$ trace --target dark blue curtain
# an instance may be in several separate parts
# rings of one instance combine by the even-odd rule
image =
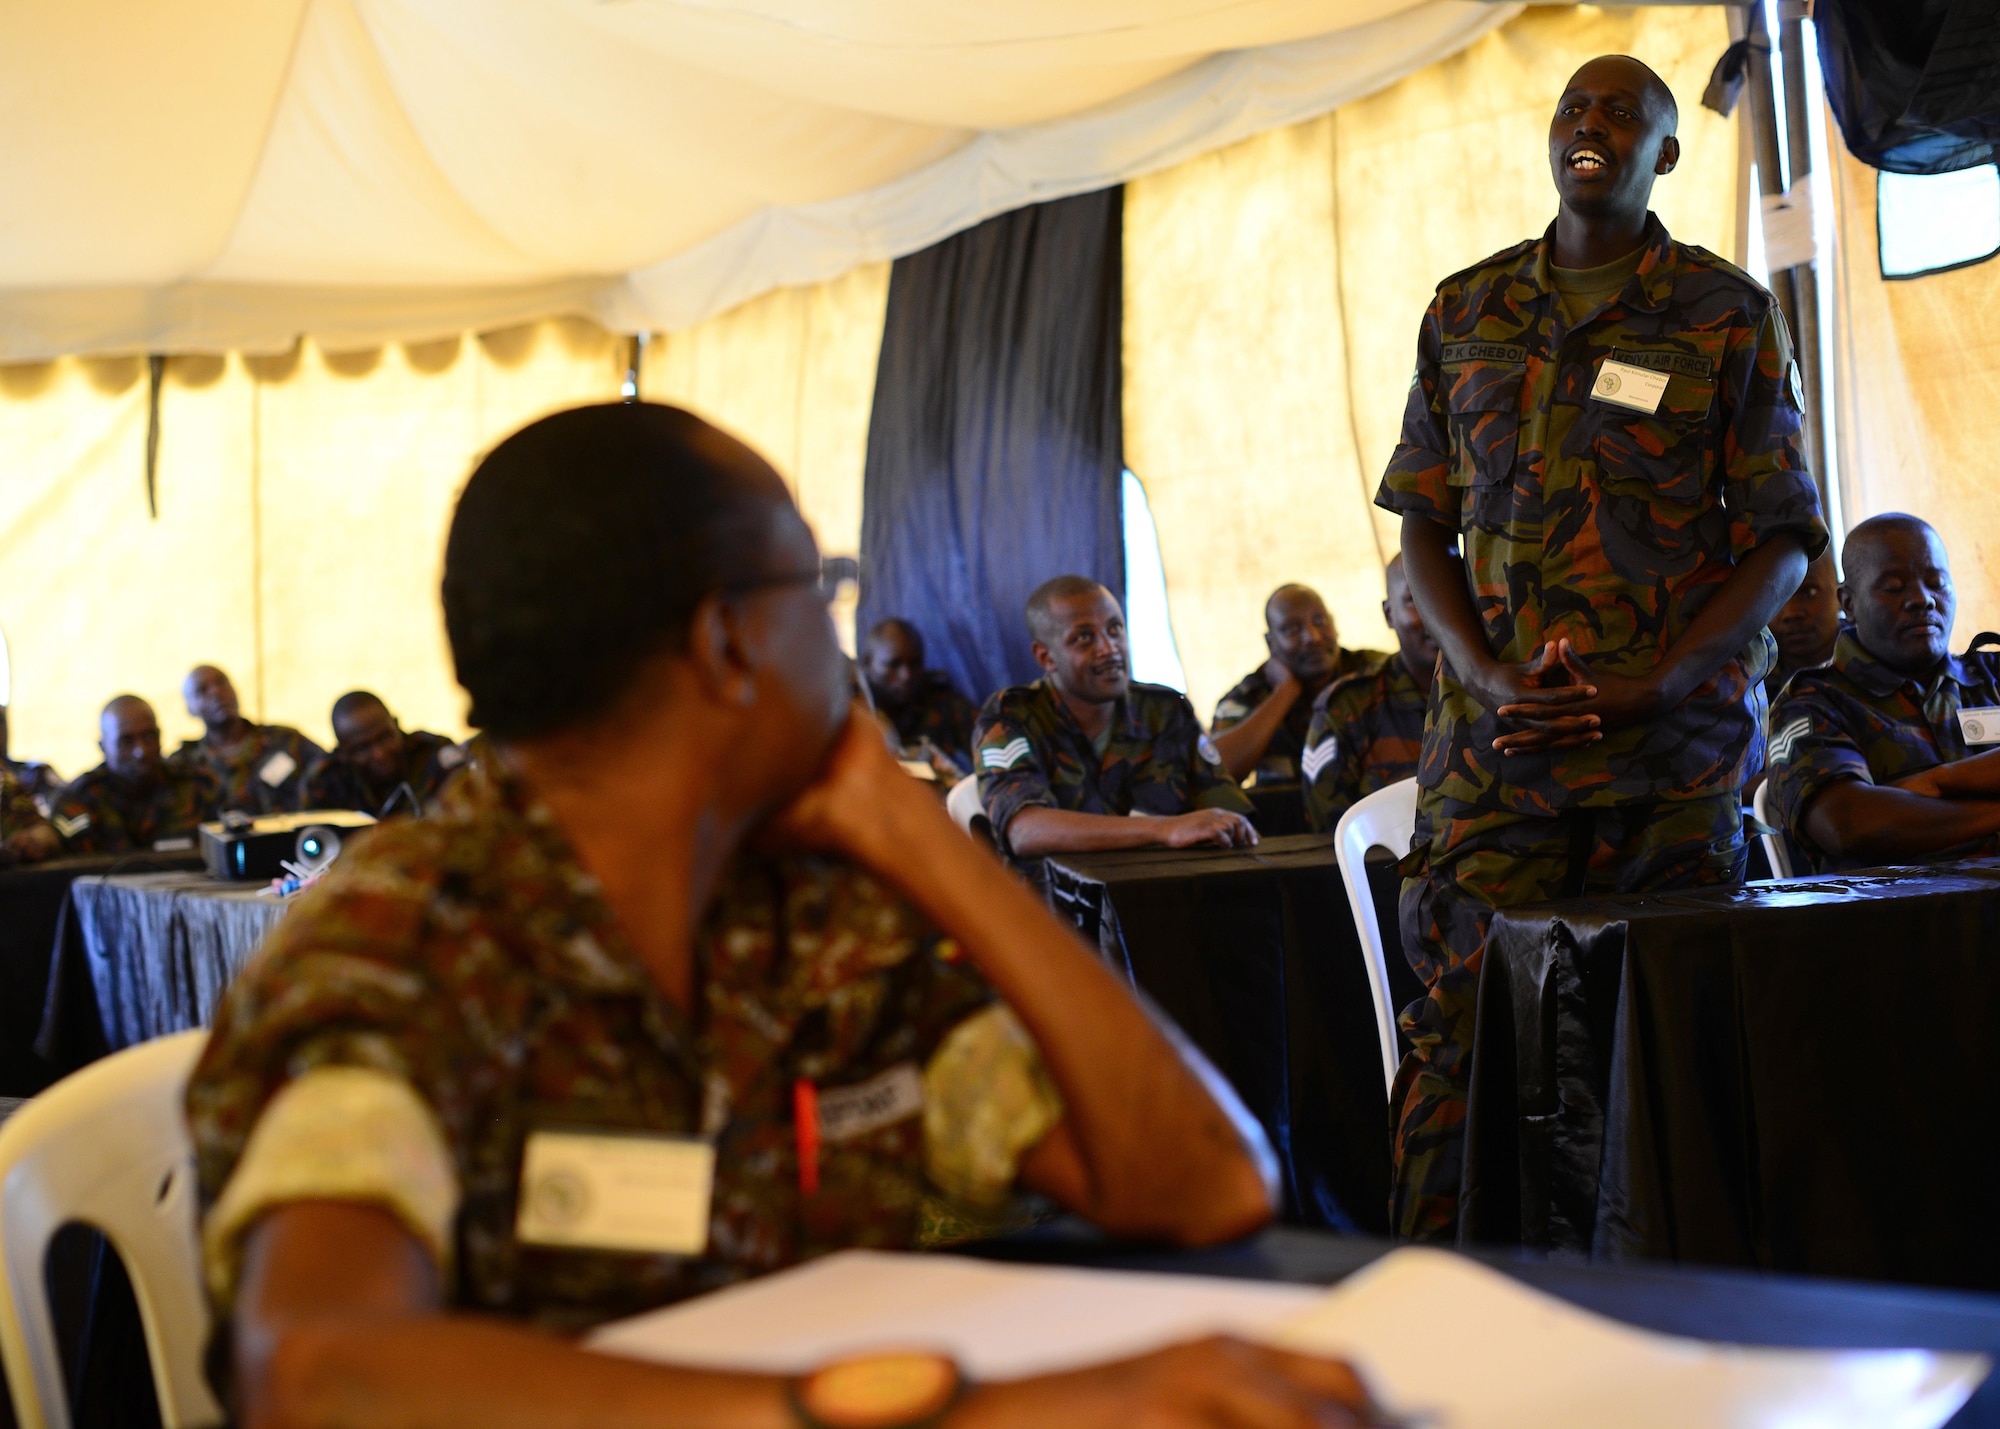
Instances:
[[[893,265],[867,449],[861,545],[860,631],[888,615],[907,618],[923,633],[929,665],[945,670],[972,699],[1038,677],[1022,612],[1027,595],[1045,579],[1068,572],[1092,576],[1123,600],[1121,352],[1122,190],[1116,188],[1008,212]]]

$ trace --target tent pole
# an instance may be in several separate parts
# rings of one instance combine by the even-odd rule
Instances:
[[[1823,512],[1832,513],[1829,498],[1832,475],[1826,468],[1825,415],[1822,402],[1824,357],[1815,259],[1809,259],[1791,270],[1797,308],[1795,335],[1802,382],[1808,397],[1805,420],[1811,468],[1820,491]],[[1805,193],[1812,163],[1808,118],[1808,89],[1802,27],[1810,7],[1807,0],[1780,0],[1780,49],[1784,69],[1787,145],[1790,162],[1790,190]]]

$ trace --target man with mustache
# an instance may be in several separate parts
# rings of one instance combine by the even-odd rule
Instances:
[[[1315,702],[1302,758],[1303,794],[1308,827],[1317,832],[1332,832],[1345,810],[1365,795],[1416,775],[1438,651],[1423,623],[1398,555],[1387,566],[1383,617],[1397,635],[1398,652],[1372,673],[1354,674],[1336,681]]]
[[[1241,780],[1255,770],[1261,779],[1297,778],[1316,697],[1341,678],[1378,671],[1389,657],[1376,650],[1343,650],[1334,619],[1317,592],[1301,584],[1286,584],[1272,593],[1265,606],[1267,661],[1224,695],[1215,710],[1210,732],[1231,776]]]
[[[2000,712],[1981,718],[1979,711],[2000,709],[2000,655],[1980,647],[2000,644],[2000,637],[1982,634],[1964,654],[1954,657],[1948,649],[1956,602],[1947,556],[1935,530],[1915,516],[1887,513],[1862,522],[1847,536],[1842,555],[1848,579],[1839,586],[1840,608],[1852,627],[1839,632],[1829,667],[1798,673],[1771,712],[1771,794],[1776,817],[1818,873],[1865,865],[1938,860],[2000,851]]]
[[[102,764],[69,782],[52,803],[49,818],[69,854],[186,850],[194,848],[198,824],[216,816],[222,806],[222,784],[205,765],[172,765],[162,757],[159,726],[152,705],[136,695],[123,694],[110,701],[100,714]]]
[[[1648,209],[1652,184],[1681,160],[1674,95],[1651,69],[1629,56],[1604,56],[1585,64],[1564,87],[1549,125],[1547,154],[1561,205],[1548,231],[1444,281],[1426,314],[1402,432],[1376,501],[1401,517],[1401,550],[1416,603],[1443,656],[1421,753],[1417,820],[1399,908],[1404,948],[1428,992],[1400,1018],[1412,1043],[1391,1095],[1398,1126],[1390,1219],[1401,1236],[1442,1239],[1455,1233],[1477,979],[1495,909],[1556,898],[1736,883],[1746,871],[1740,793],[1760,754],[1757,688],[1774,658],[1767,627],[1828,539],[1799,438],[1804,397],[1782,315],[1768,291],[1710,252],[1675,241]]]
[[[973,737],[982,803],[1004,848],[1038,882],[1043,856],[1054,852],[1147,847],[1248,846],[1257,842],[1247,797],[1230,776],[1184,695],[1164,687],[1135,683],[1130,679],[1124,616],[1111,592],[1087,577],[1068,575],[1047,581],[1032,593],[1025,609],[1036,659],[1046,674],[1037,683],[1001,690],[986,702]]]

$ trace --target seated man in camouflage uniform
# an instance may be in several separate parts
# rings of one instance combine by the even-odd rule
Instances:
[[[1376,650],[1342,650],[1333,617],[1317,592],[1301,584],[1286,584],[1272,593],[1265,606],[1267,661],[1224,695],[1215,709],[1210,732],[1231,776],[1241,781],[1255,771],[1261,781],[1297,779],[1315,698],[1337,679],[1378,670],[1389,657]]]
[[[33,800],[40,812],[46,817],[54,798],[60,791],[64,782],[53,767],[43,762],[11,758],[7,706],[0,704],[0,768],[8,772]]]
[[[146,700],[130,694],[116,697],[106,705],[100,716],[100,746],[105,762],[68,783],[54,801],[49,816],[68,853],[116,853],[151,850],[189,850],[195,847],[196,825],[218,815],[222,790],[214,774],[204,767],[171,766],[162,756],[160,733],[154,711]]]
[[[960,776],[971,772],[971,733],[979,711],[953,684],[945,672],[924,669],[924,644],[920,632],[907,621],[892,617],[878,622],[868,633],[859,665],[876,709],[890,720],[908,758],[922,757],[925,743]]]
[[[1033,653],[1046,674],[1037,683],[1001,690],[987,701],[974,734],[982,803],[1002,844],[1028,875],[1039,882],[1042,856],[1059,851],[1204,845],[1245,846],[1256,843],[1249,799],[1227,772],[1184,695],[1164,687],[1135,683],[1130,678],[1124,617],[1116,599],[1095,580],[1061,575],[1036,588],[1025,607]]]
[[[351,809],[384,818],[388,813],[419,814],[428,810],[439,789],[466,762],[463,748],[449,737],[425,731],[405,732],[378,695],[360,689],[341,696],[333,705],[331,720],[337,747],[314,767],[306,779],[303,809]]]
[[[484,459],[461,495],[447,544],[442,596],[457,675],[491,744],[431,816],[370,830],[302,900],[228,992],[186,1096],[202,1192],[204,1261],[229,1355],[234,1423],[790,1425],[787,1384],[773,1377],[687,1370],[585,1352],[568,1333],[849,1246],[909,1247],[933,1205],[986,1208],[1016,1185],[1037,1189],[1119,1233],[1197,1244],[1242,1235],[1269,1217],[1272,1161],[1238,1104],[1164,1034],[1096,958],[965,836],[847,705],[848,672],[817,584],[818,554],[778,475],[740,443],[672,408],[623,403],[560,413],[514,434]],[[1360,1398],[1342,1366],[1211,1341],[1099,1371],[971,1389],[953,1424],[1121,1426],[1176,1393],[1335,1422],[1332,1397]],[[607,1224],[594,1209],[622,1175],[652,1188]]]
[[[298,730],[287,726],[254,724],[241,715],[237,693],[228,675],[213,665],[202,665],[189,672],[182,689],[188,712],[203,721],[205,732],[201,739],[185,741],[168,760],[171,765],[208,767],[222,784],[224,808],[255,814],[297,810],[308,770],[325,752]]]
[[[1331,833],[1346,809],[1366,795],[1417,774],[1428,701],[1439,649],[1425,627],[1397,555],[1386,567],[1383,615],[1398,638],[1398,652],[1374,672],[1351,675],[1337,681],[1315,701],[1302,761],[1303,793],[1308,828]]]
[[[1962,656],[1949,654],[1956,597],[1944,548],[1932,527],[1912,516],[1890,513],[1856,525],[1843,546],[1840,604],[1852,627],[1841,631],[1829,666],[1796,674],[1771,713],[1770,774],[1773,815],[1817,872],[2000,852],[2000,747],[2000,655],[1980,648],[2000,641],[1982,634]]]
[[[37,862],[50,856],[60,850],[61,840],[29,792],[4,765],[0,765],[0,868],[16,862]]]
[[[1804,581],[1769,626],[1775,639],[1779,659],[1764,684],[1767,705],[1773,705],[1795,674],[1824,666],[1832,659],[1842,624],[1838,577],[1831,545],[1810,563]]]

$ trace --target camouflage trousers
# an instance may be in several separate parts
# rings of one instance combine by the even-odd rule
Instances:
[[[1450,1240],[1455,1234],[1478,982],[1492,917],[1497,909],[1559,898],[1725,885],[1742,882],[1748,857],[1739,793],[1538,816],[1486,809],[1421,790],[1411,854],[1404,861],[1399,920],[1405,953],[1428,993],[1401,1011],[1398,1022],[1413,1046],[1399,1067],[1389,1102],[1395,1135],[1390,1221],[1394,1235],[1405,1239]]]

